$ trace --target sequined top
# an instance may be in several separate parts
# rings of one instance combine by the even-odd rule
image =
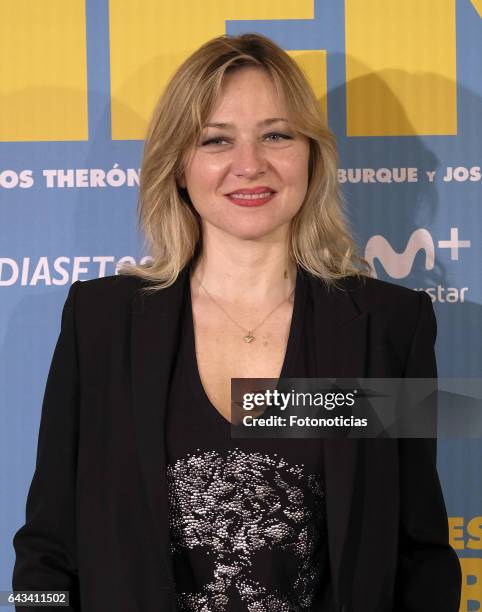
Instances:
[[[230,424],[212,405],[203,388],[197,366],[190,291],[187,291],[177,355],[170,386],[166,428],[167,468],[170,514],[171,549],[176,587],[177,606],[179,611],[228,612],[278,612],[307,611],[331,612],[332,597],[326,529],[322,439],[231,439]],[[281,377],[311,377],[313,355],[303,328],[312,313],[307,282],[302,272],[298,271],[292,320]]]

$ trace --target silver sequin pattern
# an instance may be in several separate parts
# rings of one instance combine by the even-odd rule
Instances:
[[[290,612],[310,609],[320,578],[320,564],[316,556],[325,533],[325,491],[321,474],[306,474],[303,464],[291,464],[277,453],[245,452],[235,447],[224,454],[213,451],[192,453],[166,467],[170,509],[171,547],[172,553],[199,547],[208,555],[213,568],[211,580],[195,593],[177,592],[178,609],[184,611],[209,612],[223,612],[231,609],[227,590],[235,588],[249,612]],[[276,556],[276,550],[284,549],[291,552],[297,560],[297,572],[289,586],[289,593],[269,590],[257,581],[252,571],[252,560],[256,552],[267,548]]]

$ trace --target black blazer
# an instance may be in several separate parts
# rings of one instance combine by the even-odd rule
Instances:
[[[86,612],[168,612],[176,610],[174,581],[169,550],[167,487],[161,475],[165,465],[164,422],[169,377],[175,354],[183,292],[190,282],[187,265],[171,287],[145,297],[139,296],[140,279],[120,275],[73,283],[63,309],[61,330],[49,371],[42,408],[36,467],[27,499],[26,521],[13,538],[16,557],[13,575],[13,589],[69,589],[72,610]],[[461,573],[457,555],[449,545],[447,517],[437,472],[435,439],[325,439],[324,443],[330,564],[339,612],[459,612]],[[434,346],[437,325],[429,295],[371,278],[362,284],[351,278],[343,280],[344,290],[329,291],[310,274],[317,337],[316,358],[319,377],[436,377]]]

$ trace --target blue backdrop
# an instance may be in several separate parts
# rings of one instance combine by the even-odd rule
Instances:
[[[437,354],[440,377],[481,377],[482,368],[482,279],[481,116],[482,0],[353,0],[207,1],[197,8],[187,0],[173,3],[153,0],[73,0],[67,5],[59,0],[47,0],[34,6],[25,0],[3,0],[0,9],[0,47],[4,64],[0,85],[0,193],[1,203],[0,300],[0,389],[0,589],[10,590],[14,555],[11,539],[24,520],[26,495],[33,472],[42,398],[53,349],[59,332],[61,309],[72,281],[113,274],[122,258],[140,261],[144,255],[136,228],[136,203],[143,134],[150,111],[166,79],[184,57],[212,36],[257,31],[270,37],[298,59],[315,87],[339,142],[341,181],[354,234],[378,277],[430,293],[438,320]],[[438,464],[449,515],[451,542],[461,558],[464,582],[461,610],[478,610],[482,604],[482,441],[457,439],[438,441]]]

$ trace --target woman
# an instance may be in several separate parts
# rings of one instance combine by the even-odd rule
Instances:
[[[334,137],[325,124],[317,100],[296,63],[270,40],[257,34],[212,39],[188,58],[172,77],[155,110],[148,129],[141,173],[139,217],[153,260],[149,266],[127,266],[121,275],[72,284],[63,312],[62,327],[49,374],[43,406],[36,468],[27,503],[26,523],[15,535],[14,589],[69,589],[72,610],[97,611],[237,610],[266,611],[312,610],[346,612],[458,611],[461,579],[458,558],[448,543],[447,518],[436,468],[436,448],[434,439],[231,439],[230,379],[250,377],[436,377],[434,313],[428,295],[370,278],[365,260],[357,256],[341,209],[336,170],[337,156]]]

